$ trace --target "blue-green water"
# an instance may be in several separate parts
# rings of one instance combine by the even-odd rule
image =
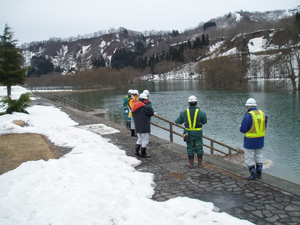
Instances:
[[[250,82],[247,87],[231,90],[217,90],[205,87],[200,81],[160,81],[158,82],[150,82],[138,84],[116,89],[102,91],[82,93],[74,93],[65,97],[93,108],[108,108],[110,112],[99,116],[125,124],[125,120],[122,109],[122,101],[129,88],[137,89],[141,92],[145,89],[150,90],[150,99],[157,114],[173,121],[177,118],[180,112],[188,106],[187,100],[190,95],[195,95],[198,99],[198,104],[203,111],[207,114],[208,122],[203,128],[203,132],[207,136],[222,142],[236,148],[243,148],[243,134],[239,132],[239,127],[246,111],[245,103],[247,99],[251,97],[255,98],[258,104],[258,108],[264,111],[269,118],[265,142],[264,155],[266,162],[271,163],[270,167],[265,169],[264,172],[281,178],[287,180],[300,184],[300,119],[300,101],[299,94],[286,90],[274,88],[274,83],[269,81],[262,81]],[[152,134],[161,137],[165,139],[169,139],[169,133],[156,127],[152,126]],[[185,145],[181,138],[176,136],[175,141],[180,144]],[[152,122],[161,123],[155,117]]]

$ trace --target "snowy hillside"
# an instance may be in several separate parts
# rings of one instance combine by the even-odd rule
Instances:
[[[247,72],[247,76],[250,78],[254,77],[257,78],[264,78],[267,76],[264,71],[265,66],[264,64],[269,60],[274,58],[278,54],[276,50],[280,49],[280,46],[273,44],[272,39],[274,34],[274,30],[268,30],[264,31],[258,31],[253,33],[245,34],[243,37],[239,36],[231,40],[231,44],[226,43],[224,46],[224,41],[220,41],[215,43],[211,45],[207,54],[209,56],[199,61],[187,64],[177,69],[163,74],[159,74],[151,75],[144,77],[145,80],[158,80],[181,79],[197,79],[202,76],[197,71],[197,67],[199,62],[208,60],[213,58],[227,56],[232,56],[237,55],[241,53],[237,45],[233,44],[240,38],[244,38],[248,36],[249,40],[247,46],[249,50],[251,63],[256,66],[251,66]],[[271,72],[274,76],[270,78],[276,79],[280,78],[280,74],[275,69]]]
[[[210,40],[210,52],[206,55],[213,57],[236,54],[240,51],[238,44],[234,44],[236,48],[229,46],[235,42],[232,39],[229,44],[223,40],[218,41],[222,35],[227,32],[232,33],[231,29],[238,26],[245,27],[242,34],[236,33],[234,39],[238,39],[240,35],[245,35],[254,31],[247,32],[246,28],[254,30],[253,26],[259,24],[269,24],[270,21],[273,24],[280,19],[290,17],[294,15],[295,11],[290,11],[280,10],[282,11],[260,12],[234,12],[212,20],[209,22],[217,24],[214,28],[203,31],[203,23],[193,30],[187,31],[175,37],[171,33],[149,32],[147,36],[141,33],[127,30],[123,28],[110,33],[103,34],[94,37],[72,41],[64,40],[53,40],[37,43],[32,43],[28,45],[21,51],[24,58],[24,66],[34,68],[41,62],[51,64],[55,71],[64,74],[71,74],[78,70],[91,69],[96,61],[101,59],[107,67],[111,66],[111,60],[117,50],[126,49],[133,53],[137,51],[138,44],[142,43],[145,50],[144,56],[150,57],[152,53],[156,55],[168,51],[169,46],[175,46],[188,41],[200,36],[204,33],[208,33]],[[270,46],[273,30],[269,31],[267,39],[263,28],[260,34],[258,32],[256,37],[248,40],[248,46],[251,53],[267,50],[278,46]],[[195,77],[190,75],[196,73],[190,68],[188,74],[183,76],[186,78]],[[167,78],[168,74],[163,76]]]
[[[137,41],[142,40],[143,37],[141,33],[130,32],[134,35],[123,34],[121,30],[116,33],[106,34],[98,37],[87,39],[82,39],[70,42],[56,41],[55,42],[49,41],[42,43],[34,44],[32,46],[22,50],[21,52],[24,58],[24,67],[32,66],[32,59],[35,57],[40,57],[49,60],[53,64],[55,68],[59,68],[62,74],[67,74],[74,73],[75,70],[84,69],[90,69],[92,66],[92,61],[102,56],[105,61],[106,66],[110,66],[112,56],[117,49],[125,48],[134,50],[136,40]],[[145,43],[149,46],[153,46],[157,41],[158,37],[149,37],[145,39]]]

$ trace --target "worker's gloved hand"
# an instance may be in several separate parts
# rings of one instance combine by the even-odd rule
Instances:
[[[183,136],[184,142],[186,142],[190,141],[190,138],[188,134],[186,132]]]

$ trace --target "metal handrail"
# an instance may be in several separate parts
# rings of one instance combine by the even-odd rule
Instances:
[[[86,106],[73,101],[63,97],[62,96],[54,95],[55,100],[61,102],[65,105],[71,106],[71,107],[82,111],[91,112],[95,110]]]
[[[57,102],[66,106],[69,106],[75,109],[86,112],[91,112],[95,111],[95,109],[87,107],[87,106],[81,104],[68,99],[58,95],[54,94],[40,92],[36,92],[35,94],[42,97],[49,99],[49,100]]]
[[[221,142],[208,137],[209,136],[203,135],[203,138],[209,141],[210,141],[210,145],[208,145],[204,143],[203,145],[211,150],[210,151],[210,152],[213,156],[215,153],[215,151],[219,153],[223,154],[226,156],[231,156],[233,153],[234,152],[238,154],[240,153],[244,153],[244,151],[238,148],[234,148],[228,145]],[[155,113],[154,117],[164,121],[165,122],[169,123],[169,128],[164,127],[151,121],[151,124],[162,129],[167,131],[170,132],[170,142],[173,142],[173,134],[175,134],[182,137],[183,135],[175,131],[174,131],[173,127],[175,126],[181,128],[181,129],[185,129],[185,127],[181,125],[176,124],[172,121],[165,118],[156,114]],[[216,148],[215,145],[216,144],[222,146],[228,149],[228,153]]]

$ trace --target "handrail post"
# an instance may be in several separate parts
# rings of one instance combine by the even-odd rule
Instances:
[[[214,143],[212,139],[211,142],[211,155],[214,155]]]
[[[173,142],[173,127],[172,123],[168,123],[170,124],[170,142]]]

